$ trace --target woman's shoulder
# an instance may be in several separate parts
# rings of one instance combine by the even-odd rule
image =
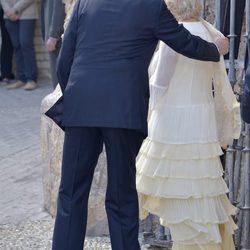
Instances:
[[[208,30],[201,21],[198,21],[194,22],[180,22],[188,31],[194,35],[199,36],[206,40],[210,40],[210,35]]]
[[[200,31],[204,31],[204,29],[205,31],[204,26],[201,21],[189,21],[191,22],[185,21],[179,22],[181,24],[187,29],[190,30]]]

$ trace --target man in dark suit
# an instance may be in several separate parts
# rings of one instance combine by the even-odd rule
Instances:
[[[54,89],[58,83],[58,80],[56,74],[56,61],[59,51],[61,44],[61,37],[63,33],[64,29],[63,28],[65,16],[65,5],[62,1],[64,0],[41,0],[41,27],[43,39],[46,43],[46,47],[49,53],[49,54],[51,77]]]
[[[86,230],[88,198],[94,171],[98,158],[104,143],[107,155],[108,182],[105,202],[109,225],[112,246],[112,250],[139,250],[138,235],[138,203],[135,180],[135,159],[142,142],[147,134],[147,119],[149,92],[148,81],[148,67],[158,41],[162,40],[176,51],[194,59],[218,61],[220,56],[218,50],[223,54],[229,49],[227,39],[223,38],[217,40],[217,46],[192,35],[181,25],[180,26],[167,8],[163,0],[78,0],[64,37],[58,60],[58,78],[63,94],[63,107],[62,124],[65,129],[65,136],[62,167],[62,174],[58,200],[58,206],[53,239],[53,250],[82,250]]]

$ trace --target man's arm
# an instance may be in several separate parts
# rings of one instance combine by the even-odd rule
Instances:
[[[57,49],[58,41],[59,43],[61,39],[61,35],[63,34],[64,27],[65,11],[65,4],[62,3],[62,0],[53,0],[52,12],[52,16],[51,23],[49,30],[49,37],[47,41],[46,42],[47,48],[49,52],[55,51]]]
[[[40,8],[40,12],[41,28],[42,38],[45,42],[45,1],[47,0],[41,0]]]
[[[5,12],[9,11],[11,9],[11,5],[10,5],[9,1],[5,0],[1,0],[1,4],[4,11]]]
[[[204,40],[197,36],[192,35],[188,30],[184,28],[184,26],[179,24],[171,13],[168,9],[164,1],[162,0],[160,13],[158,22],[156,26],[155,33],[156,37],[166,43],[170,47],[177,52],[191,58],[199,60],[208,61],[220,61],[220,55],[218,50],[220,47],[217,49],[217,47],[214,43],[210,43]]]
[[[67,27],[65,31],[62,44],[59,55],[58,54],[57,65],[57,75],[60,87],[63,93],[67,85],[74,57],[75,50],[77,37],[78,17],[78,13],[79,5],[81,1],[79,0],[75,4],[73,12]]]
[[[12,10],[13,10],[18,13],[22,12],[24,9],[25,9],[35,1],[37,0],[22,0],[17,2],[16,3],[12,8]]]
[[[63,28],[65,16],[65,4],[61,1],[63,0],[53,0],[53,8],[51,25],[49,35],[51,37],[59,40],[60,39],[62,34],[63,34]]]

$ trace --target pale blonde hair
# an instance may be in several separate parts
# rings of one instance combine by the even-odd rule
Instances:
[[[63,1],[65,5],[65,11],[66,15],[64,23],[64,29],[66,29],[68,25],[68,23],[70,19],[72,12],[74,8],[74,6],[76,2],[76,0],[63,0]]]
[[[177,20],[182,21],[182,20],[195,19],[197,20],[202,17],[202,14],[203,8],[201,0],[165,0],[166,3],[169,9],[176,18]]]

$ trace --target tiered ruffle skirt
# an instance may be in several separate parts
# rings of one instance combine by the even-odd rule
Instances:
[[[223,179],[223,171],[219,157],[222,153],[219,142],[201,143],[175,144],[161,143],[148,138],[144,142],[137,158],[137,186],[140,202],[141,218],[145,218],[150,213],[154,214],[159,216],[161,224],[170,228],[173,241],[173,250],[231,250],[235,249],[232,235],[236,227],[231,217],[235,213],[235,209],[229,201],[226,194],[228,190],[227,186]]]

